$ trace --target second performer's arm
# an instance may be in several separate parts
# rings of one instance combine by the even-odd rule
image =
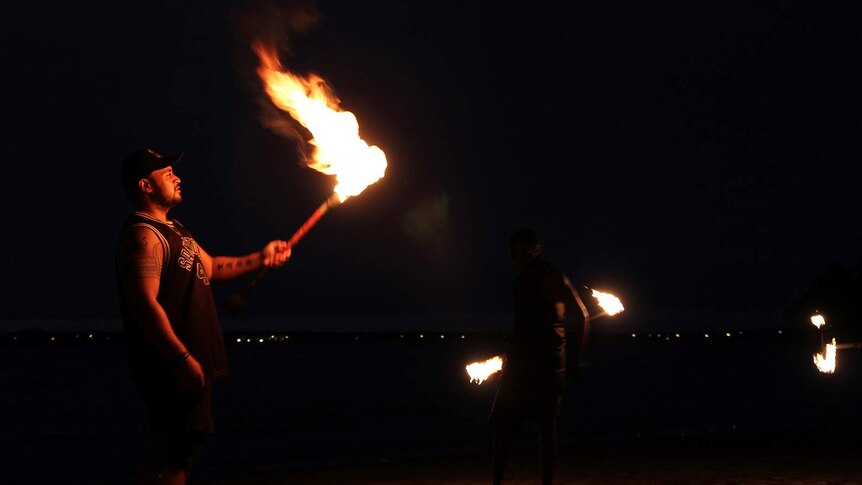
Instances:
[[[567,288],[572,301],[579,307],[583,316],[583,332],[581,340],[582,344],[582,348],[586,345],[589,335],[590,314],[579,293],[573,286],[568,278],[564,276],[564,283]],[[571,308],[572,304],[569,304],[569,308]]]

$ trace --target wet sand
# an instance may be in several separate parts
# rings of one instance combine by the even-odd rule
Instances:
[[[683,437],[639,439],[623,442],[584,443],[560,446],[557,484],[801,484],[808,485],[839,484],[862,484],[862,447],[856,438],[859,430],[840,430],[775,433],[760,435],[730,435],[689,438]],[[332,484],[439,485],[448,484],[469,485],[490,483],[491,457],[484,454],[441,459],[383,464],[373,466],[318,470],[263,470],[239,476],[197,481],[192,483],[211,485],[260,485],[295,484],[324,485]],[[537,451],[534,447],[514,448],[504,484],[521,485],[540,483]]]

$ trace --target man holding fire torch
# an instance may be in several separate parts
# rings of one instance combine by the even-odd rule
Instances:
[[[542,484],[552,485],[555,456],[557,423],[561,411],[562,397],[566,374],[566,317],[574,317],[570,341],[570,360],[577,366],[581,347],[585,345],[589,327],[589,313],[581,298],[566,276],[542,258],[542,240],[537,230],[526,228],[515,231],[510,238],[510,255],[516,274],[513,282],[514,328],[489,420],[495,430],[493,483],[497,485],[501,483],[511,447],[513,433],[518,431],[526,419],[534,421],[538,427],[541,437]]]
[[[289,258],[291,252],[285,241],[272,240],[261,251],[239,257],[211,256],[199,246],[190,232],[180,223],[167,217],[168,211],[181,202],[180,178],[173,172],[173,166],[183,155],[163,156],[149,148],[131,152],[122,163],[121,182],[135,209],[123,226],[116,254],[118,291],[133,378],[146,406],[153,442],[148,464],[137,483],[183,484],[195,463],[201,446],[214,429],[211,407],[213,378],[226,375],[228,370],[222,333],[210,284],[233,280],[263,267],[281,267]]]

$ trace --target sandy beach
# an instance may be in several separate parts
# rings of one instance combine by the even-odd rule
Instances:
[[[615,443],[586,443],[560,446],[557,484],[759,484],[763,485],[782,484],[817,485],[862,483],[861,448],[854,440],[858,430],[843,430],[817,431],[752,435],[731,435],[690,438],[683,437],[646,439]],[[357,484],[416,485],[469,485],[490,483],[490,457],[474,455],[432,460],[382,464],[376,466],[318,470],[265,470],[236,477],[194,481],[201,485]],[[539,483],[539,471],[535,448],[525,447],[514,450],[505,483],[520,485]]]
[[[862,369],[862,354],[845,354],[839,372],[826,378],[815,371],[804,348],[788,343],[692,343],[672,344],[595,341],[591,371],[571,389],[561,424],[557,484],[862,484],[862,459],[859,373]],[[231,347],[234,375],[217,385],[217,433],[204,449],[190,485],[369,484],[489,484],[491,471],[491,432],[486,419],[494,388],[478,387],[461,378],[460,362],[468,361],[475,345],[448,343],[331,342]],[[91,344],[52,346],[6,346],[0,360],[7,370],[5,392],[0,394],[3,424],[0,428],[0,483],[27,485],[112,485],[130,483],[145,455],[148,439],[142,406],[123,365],[105,365],[123,361],[125,349],[120,344]],[[534,431],[528,425],[519,437],[506,478],[509,484],[538,483],[539,473]]]

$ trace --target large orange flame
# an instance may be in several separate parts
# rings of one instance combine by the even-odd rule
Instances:
[[[256,42],[253,46],[261,61],[258,72],[273,103],[309,130],[314,138],[309,142],[315,147],[310,167],[323,173],[336,176],[337,184],[334,190],[341,202],[352,196],[360,194],[364,189],[384,176],[387,164],[384,152],[376,146],[370,146],[358,136],[359,126],[355,116],[350,112],[341,110],[338,102],[326,88],[323,79],[314,75],[302,77],[284,70],[274,50]]]

